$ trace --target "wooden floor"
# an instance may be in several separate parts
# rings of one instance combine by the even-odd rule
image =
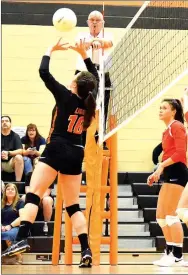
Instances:
[[[108,265],[109,261],[109,254],[105,253],[101,254],[100,260],[103,264],[99,266],[94,266],[89,269],[80,269],[77,264],[80,259],[80,255],[75,253],[73,256],[73,266],[68,266],[64,265],[64,253],[60,253],[60,261],[58,266],[53,266],[51,263],[45,262],[44,263],[36,261],[36,254],[34,257],[33,254],[25,253],[22,261],[26,264],[20,265],[2,265],[2,274],[188,274],[188,267],[157,267],[152,264],[154,260],[160,259],[161,255],[160,253],[138,253],[137,257],[131,253],[125,253],[127,254],[119,253],[118,256],[118,261],[119,265],[113,266]],[[188,255],[186,252],[184,255],[184,260],[188,263]]]
[[[94,266],[90,269],[79,269],[79,267],[75,265],[76,266],[69,266],[61,265],[57,266],[47,265],[22,265],[16,266],[11,265],[9,266],[2,266],[2,274],[188,274],[188,267],[158,267],[151,265],[128,265],[110,266],[108,265]]]

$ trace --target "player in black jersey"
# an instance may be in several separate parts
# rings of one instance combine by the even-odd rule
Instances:
[[[52,123],[46,147],[40,158],[40,160],[33,173],[30,184],[30,192],[26,194],[25,206],[22,212],[20,228],[17,237],[16,242],[5,251],[1,256],[11,256],[15,254],[21,253],[29,249],[27,238],[31,227],[35,220],[37,213],[40,200],[46,190],[55,179],[58,172],[60,172],[59,179],[61,183],[63,195],[67,212],[71,218],[74,227],[78,235],[81,245],[81,258],[80,267],[91,267],[92,257],[88,242],[86,220],[79,206],[79,196],[81,179],[82,165],[84,154],[84,150],[81,144],[81,137],[83,129],[87,129],[91,121],[95,114],[96,103],[93,95],[96,91],[97,83],[99,79],[97,71],[91,60],[87,56],[84,40],[74,46],[70,46],[66,44],[60,44],[59,40],[56,45],[48,49],[47,54],[43,56],[39,71],[40,75],[46,86],[52,93],[56,102],[56,108],[52,119]],[[70,90],[56,81],[49,71],[49,65],[51,53],[58,50],[67,50],[70,49],[77,51],[82,57],[89,71],[78,73],[74,78],[70,86]]]

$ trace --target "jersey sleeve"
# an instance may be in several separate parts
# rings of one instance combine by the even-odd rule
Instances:
[[[96,79],[97,83],[96,91],[95,92],[93,95],[96,99],[97,96],[99,87],[99,77],[98,72],[90,58],[88,58],[84,60],[84,62],[88,71],[94,75]]]
[[[90,58],[88,58],[84,60],[84,62],[87,68],[88,72],[92,73],[95,77],[98,83],[99,81],[99,76],[97,70],[94,65]]]
[[[42,59],[39,70],[39,74],[41,78],[45,84],[49,91],[50,90],[54,97],[56,101],[57,102],[61,100],[62,99],[65,101],[69,99],[71,95],[71,93],[65,86],[61,84],[57,81],[55,79],[51,74],[49,71],[50,56],[43,56]]]
[[[175,163],[181,161],[182,157],[182,155],[184,156],[187,150],[187,137],[186,133],[185,128],[184,126],[179,124],[180,123],[173,123],[172,126],[172,130],[171,128],[173,139],[174,137],[175,147],[176,149],[174,154],[171,157],[171,158]]]

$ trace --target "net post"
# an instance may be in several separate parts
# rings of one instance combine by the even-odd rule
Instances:
[[[107,186],[108,177],[109,161],[109,157],[103,156],[102,168],[101,183],[101,187]],[[101,189],[101,211],[105,210],[104,209],[104,202],[106,193],[102,191],[102,187]]]
[[[107,186],[108,180],[109,161],[110,158],[103,155],[102,169],[101,182],[101,191],[100,189],[101,195],[101,201],[100,203],[101,207],[101,211],[104,211],[105,207],[105,202],[106,192],[103,192],[104,189],[102,188],[107,187],[107,188],[110,186]],[[103,220],[104,220],[101,214],[102,224],[102,231],[103,229]],[[106,222],[108,222],[107,220]]]
[[[118,261],[118,240],[117,211],[117,206],[118,208],[117,199],[118,192],[117,185],[117,174],[118,170],[117,163],[117,133],[114,134],[114,135],[110,137],[110,149],[111,153],[110,164],[110,237],[110,265],[117,265]],[[111,114],[110,119],[110,127],[111,129],[115,128],[116,125],[115,120],[115,116]]]
[[[61,189],[61,184],[59,180],[59,175],[58,173],[57,188],[56,206],[55,217],[54,228],[53,239],[52,256],[52,265],[58,265],[59,261],[60,246],[61,230],[62,217],[63,199]]]
[[[87,130],[86,144],[85,149],[85,163],[87,183],[86,202],[86,216],[88,227],[88,236],[90,247],[92,251],[93,257],[93,265],[100,265],[100,258],[101,230],[101,211],[100,207],[101,193],[99,190],[101,189],[101,181],[102,159],[102,148],[96,143],[95,136],[96,130],[98,130],[99,117],[99,113],[100,112],[96,111],[96,115],[91,124]]]

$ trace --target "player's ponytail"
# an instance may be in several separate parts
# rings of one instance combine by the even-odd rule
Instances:
[[[184,114],[182,105],[180,100],[179,99],[175,99],[177,105],[176,108],[175,120],[177,120],[183,123],[184,125]]]
[[[83,125],[84,129],[87,129],[90,125],[93,117],[95,117],[96,102],[93,96],[92,92],[89,92],[89,93],[87,97],[84,101],[86,109],[85,111],[84,118],[84,123]]]
[[[84,100],[85,108],[86,108],[84,118],[84,122],[83,126],[86,130],[89,126],[92,120],[92,116],[93,118],[95,116],[96,102],[94,96],[96,92],[97,88],[97,81],[94,75],[89,72],[85,71],[79,74],[76,80],[77,86],[77,90],[78,96],[79,96]]]

